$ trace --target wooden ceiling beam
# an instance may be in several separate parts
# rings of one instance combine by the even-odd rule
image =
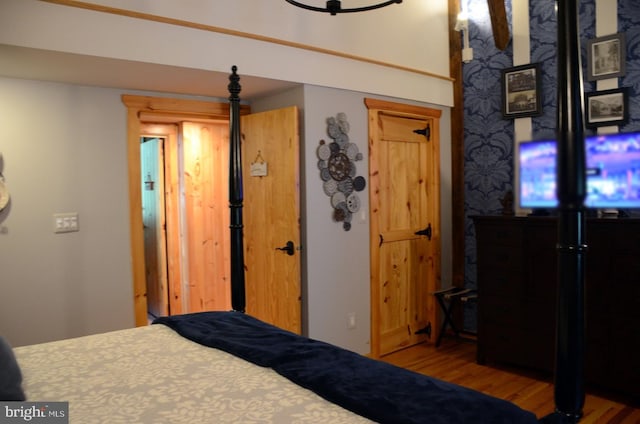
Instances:
[[[508,45],[510,38],[510,34],[504,0],[487,0],[490,14],[495,45],[500,50],[504,50]]]

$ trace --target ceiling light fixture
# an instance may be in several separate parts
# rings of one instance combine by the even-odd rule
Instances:
[[[396,3],[402,3],[403,0],[390,0],[367,6],[342,9],[340,0],[326,0],[326,8],[317,7],[304,4],[294,0],[284,0],[287,2],[295,6],[305,9],[313,11],[330,13],[331,15],[335,15],[339,13],[349,13],[365,11],[381,8]]]

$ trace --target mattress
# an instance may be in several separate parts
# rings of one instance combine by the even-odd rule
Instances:
[[[366,423],[372,422],[326,400],[311,391],[296,385],[270,368],[261,367],[220,350],[204,346],[184,338],[165,325],[153,325],[72,339],[14,348],[14,352],[23,374],[23,386],[28,401],[69,401],[70,423],[96,423],[124,424],[143,423]]]

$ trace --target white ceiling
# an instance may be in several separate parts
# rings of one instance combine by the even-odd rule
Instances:
[[[105,58],[20,47],[0,44],[0,76],[70,83],[82,85],[171,93],[222,98],[228,98],[229,94],[227,89],[229,73],[217,72],[140,62]],[[290,82],[240,75],[242,89],[240,96],[242,100],[251,100],[294,87],[299,84]]]

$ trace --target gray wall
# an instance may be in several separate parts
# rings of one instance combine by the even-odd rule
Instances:
[[[3,129],[0,148],[4,158],[2,172],[11,194],[10,206],[0,214],[0,333],[15,346],[129,327],[134,325],[133,315],[129,232],[126,145],[126,113],[120,99],[120,91],[60,84],[0,78],[0,124]],[[53,213],[74,212],[79,214],[80,232],[53,234]]]
[[[134,325],[128,212],[126,132],[126,111],[119,97],[126,91],[35,81],[0,78],[0,114],[4,135],[0,148],[4,156],[3,174],[12,196],[10,207],[0,214],[0,267],[2,271],[0,305],[0,333],[16,346],[130,327]],[[351,125],[350,137],[365,157],[357,163],[358,173],[368,180],[367,115],[363,93],[313,86],[302,86],[252,103],[254,112],[297,104],[301,114],[301,206],[303,247],[303,325],[307,335],[362,353],[368,353],[370,336],[368,187],[361,193],[362,211],[354,217],[352,229],[347,232],[333,220],[329,197],[324,194],[317,166],[316,150],[320,139],[327,139],[326,118],[345,112]],[[450,162],[449,109],[440,107],[443,111],[441,142],[442,162],[443,284],[447,284],[450,273]],[[53,213],[78,212],[81,230],[75,233],[53,234]],[[356,329],[347,329],[347,313],[356,313]]]

